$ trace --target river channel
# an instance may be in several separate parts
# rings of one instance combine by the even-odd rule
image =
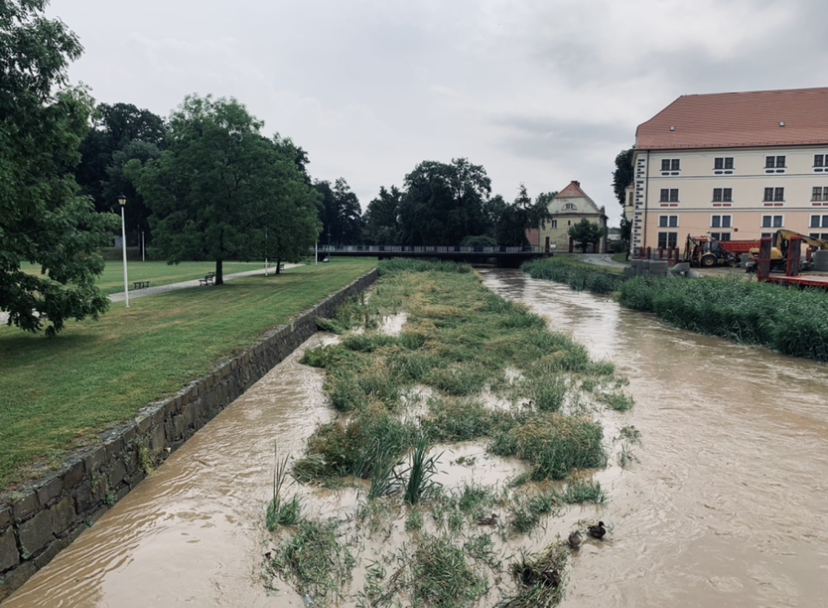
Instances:
[[[595,358],[611,360],[628,380],[636,405],[620,419],[642,433],[629,464],[597,474],[610,499],[598,513],[611,529],[606,542],[588,544],[572,558],[564,607],[828,607],[828,367],[671,328],[651,316],[623,309],[610,299],[574,292],[556,283],[533,280],[518,271],[483,271],[485,283],[502,296],[523,302],[547,319],[552,330],[568,333],[586,346]],[[267,549],[263,510],[270,493],[274,440],[282,450],[298,454],[316,425],[331,418],[322,389],[321,372],[298,364],[301,348],[218,416],[8,600],[2,607],[302,606],[299,596],[266,594],[261,576],[262,553]],[[318,503],[319,512],[337,514],[341,494]],[[332,338],[318,333],[302,347],[315,346]]]

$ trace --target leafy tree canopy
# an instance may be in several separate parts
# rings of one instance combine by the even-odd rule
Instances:
[[[305,177],[297,164],[297,148],[282,138],[267,139],[260,133],[263,123],[255,118],[236,100],[189,96],[170,119],[165,151],[159,157],[143,164],[136,158],[125,165],[126,176],[132,180],[152,211],[150,222],[155,232],[155,244],[170,264],[192,259],[212,259],[216,261],[216,285],[223,284],[223,260],[232,258],[244,260],[261,259],[265,254],[265,228],[267,228],[267,244],[281,242],[280,251],[292,250],[306,232],[297,232],[295,242],[279,238],[277,231],[289,226],[294,219],[287,217],[292,205],[316,214],[315,196],[308,192]],[[304,247],[314,243],[312,238]]]
[[[634,178],[632,162],[635,148],[634,147],[622,151],[616,156],[615,161],[616,168],[613,174],[613,188],[620,205],[625,207],[625,191]]]
[[[466,158],[452,160],[450,164],[433,161],[424,161],[405,177],[406,192],[401,205],[401,231],[403,244],[415,246],[426,245],[448,245],[460,243],[466,236],[487,234],[492,228],[487,219],[484,207],[491,193],[491,181],[482,166],[471,164]]]
[[[109,302],[95,286],[95,277],[103,270],[103,261],[97,251],[110,240],[107,231],[118,225],[116,216],[97,214],[92,204],[78,193],[78,186],[71,171],[79,162],[78,145],[87,132],[93,101],[84,88],[65,88],[67,64],[80,56],[82,49],[77,38],[61,21],[47,19],[43,14],[46,0],[6,0],[0,4],[0,310],[9,312],[8,323],[35,332],[46,326],[46,335],[53,335],[63,328],[66,319],[95,318],[107,309]],[[38,264],[44,276],[31,275],[20,269],[23,262]]]
[[[340,178],[335,181],[333,188],[329,181],[315,181],[314,186],[321,196],[320,219],[323,225],[323,231],[321,237],[323,243],[327,244],[329,236],[332,245],[356,245],[362,243],[363,222],[359,200],[351,190],[344,178]]]
[[[403,193],[393,185],[390,190],[381,186],[379,195],[369,203],[364,218],[365,223],[364,234],[364,240],[367,244],[382,245],[401,245],[400,222],[400,211]]]
[[[585,252],[588,247],[599,243],[605,234],[605,230],[597,224],[592,222],[584,218],[577,223],[572,225],[569,229],[569,234],[578,248]]]

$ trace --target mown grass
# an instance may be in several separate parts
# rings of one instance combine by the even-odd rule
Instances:
[[[294,268],[278,276],[241,278],[218,287],[185,290],[134,300],[128,309],[116,304],[99,321],[69,322],[64,331],[55,338],[26,334],[15,328],[0,326],[0,489],[25,479],[31,473],[28,467],[36,461],[55,463],[71,448],[97,440],[98,432],[132,417],[141,407],[186,385],[191,380],[209,371],[218,361],[230,357],[252,344],[263,332],[290,319],[373,268],[374,260],[337,260],[331,264]]]
[[[209,272],[215,271],[215,262],[185,262],[175,265],[170,265],[162,261],[138,261],[128,260],[128,285],[131,290],[135,281],[149,281],[152,287],[202,278]],[[102,293],[107,294],[123,292],[124,286],[122,261],[107,261],[104,270],[95,282]],[[225,276],[231,274],[255,270],[264,269],[263,262],[224,262],[223,271]],[[40,274],[40,265],[24,264],[21,269],[31,274]]]
[[[784,354],[828,362],[828,293],[822,290],[799,290],[773,284],[709,278],[690,280],[675,280],[638,277],[625,282],[620,288],[620,303],[630,308],[653,313],[675,326],[695,332],[719,336],[736,342],[763,345]]]

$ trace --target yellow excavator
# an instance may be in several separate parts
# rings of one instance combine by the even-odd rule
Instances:
[[[781,229],[772,236],[771,251],[771,270],[786,269],[788,253],[790,242],[792,237],[798,237],[805,243],[815,250],[828,250],[828,240],[819,239],[815,238],[789,230]],[[750,260],[747,270],[749,271],[754,270],[759,256],[760,249],[756,247],[752,247],[749,252]],[[803,257],[801,270],[807,270],[811,264]]]

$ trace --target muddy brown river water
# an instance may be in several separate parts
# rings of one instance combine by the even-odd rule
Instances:
[[[626,414],[607,413],[608,435],[622,425],[633,425],[642,433],[641,443],[632,447],[635,459],[624,468],[614,465],[597,474],[610,500],[596,512],[610,527],[609,541],[587,544],[572,560],[564,607],[828,607],[828,367],[667,327],[652,316],[625,310],[609,299],[570,291],[568,287],[531,279],[517,271],[484,271],[486,285],[503,296],[523,302],[548,319],[551,329],[571,334],[597,358],[611,359],[629,381],[636,408]],[[263,511],[270,492],[274,440],[288,452],[299,453],[316,425],[330,419],[319,371],[299,365],[300,349],[199,432],[152,475],[4,603],[2,607],[302,606],[301,598],[289,592],[268,596],[261,580],[262,554],[267,545]],[[317,500],[315,508],[322,514],[337,515],[354,498],[346,492]],[[319,333],[304,345],[315,346],[330,338]]]

